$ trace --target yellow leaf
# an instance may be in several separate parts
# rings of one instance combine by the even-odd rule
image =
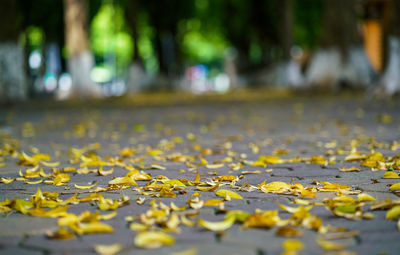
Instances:
[[[114,170],[114,168],[110,168],[110,169],[106,171],[102,169],[104,168],[101,167],[97,170],[97,174],[100,176],[107,176],[112,174]]]
[[[315,192],[305,189],[302,189],[301,192],[301,198],[305,197],[314,198],[315,196]]]
[[[197,248],[193,248],[191,249],[178,252],[171,253],[171,255],[196,255],[198,254],[198,250]]]
[[[39,153],[34,155],[33,154],[32,158],[37,161],[47,161],[51,160],[51,159],[50,155],[46,154]]]
[[[149,228],[149,226],[144,224],[136,223],[131,223],[129,227],[131,230],[136,231],[141,231],[148,230]]]
[[[184,187],[185,185],[180,181],[176,179],[171,179],[166,181],[163,183],[171,186],[180,187]]]
[[[276,182],[271,182],[263,185],[259,188],[265,193],[272,192],[281,191],[279,192],[290,190],[291,186],[288,184],[284,182],[278,181],[274,181]]]
[[[399,190],[400,188],[400,182],[395,184],[394,184],[390,186],[390,191],[397,190]]]
[[[52,167],[56,167],[60,165],[60,162],[56,161],[58,162],[48,162],[42,161],[41,164],[45,165],[43,166]]]
[[[352,214],[356,212],[357,208],[357,206],[352,204],[343,204],[341,205],[340,205],[334,209],[334,212],[338,213],[347,214]]]
[[[299,230],[295,228],[288,226],[284,226],[279,228],[278,228],[276,232],[274,233],[278,236],[287,237],[292,237],[301,236],[303,235],[302,231]]]
[[[243,223],[243,227],[246,228],[269,228],[275,226],[280,220],[279,216],[278,215],[278,211],[274,210],[275,211],[262,211],[264,212],[249,215],[245,222]]]
[[[244,198],[237,193],[229,190],[221,189],[215,192],[216,195],[224,197],[226,200],[229,196],[229,198],[238,199],[242,199]]]
[[[235,218],[233,217],[229,217],[224,220],[219,222],[214,222],[206,221],[202,219],[199,219],[197,222],[198,225],[209,230],[214,231],[223,231],[231,227],[235,221]]]
[[[57,232],[53,233],[49,233],[46,235],[52,239],[59,239],[64,240],[73,238],[76,236],[73,233],[69,232],[67,228],[63,227],[61,227]]]
[[[393,207],[387,212],[386,217],[386,219],[391,220],[397,220],[400,216],[400,205],[398,205]]]
[[[347,243],[341,243],[329,241],[323,239],[319,237],[316,240],[316,241],[320,247],[324,249],[324,250],[333,251],[343,250],[347,248],[351,244]]]
[[[199,209],[204,205],[204,201],[199,199],[199,197],[194,198],[196,199],[188,199],[187,202],[190,207],[194,209]]]
[[[141,232],[136,235],[134,242],[135,246],[139,247],[140,248],[153,249],[158,248],[162,246],[168,245],[172,245],[175,243],[175,239],[171,236],[163,232],[159,231],[147,231],[145,232]]]
[[[107,199],[106,199],[102,197],[99,200],[98,204],[98,208],[101,210],[114,210],[118,208],[119,204],[117,200]]]
[[[322,156],[312,156],[310,162],[310,163],[314,164],[318,164],[325,165],[328,163],[328,162],[329,161]]]
[[[127,176],[123,176],[125,177],[117,177],[110,181],[109,180],[109,184],[114,185],[132,185],[137,186],[136,180],[135,182],[132,178],[131,178]]]
[[[197,186],[197,189],[201,191],[214,191],[220,186],[221,180],[215,185],[210,187],[207,187]]]
[[[38,164],[37,160],[36,160],[33,158],[29,156],[24,152],[22,152],[19,156],[19,160],[18,164],[22,165],[31,166],[36,166]]]
[[[400,178],[398,174],[396,172],[392,171],[386,171],[384,174],[383,178],[391,178],[396,179]]]
[[[14,209],[19,212],[24,213],[22,214],[27,214],[29,209],[33,208],[33,204],[29,201],[26,201],[22,199],[17,199],[19,198],[15,199]]]
[[[223,167],[225,165],[222,163],[220,164],[209,164],[205,165],[206,168],[211,169],[215,169]]]
[[[134,150],[131,148],[126,147],[122,149],[119,153],[121,157],[129,157],[134,155]]]
[[[173,202],[170,203],[170,208],[174,211],[183,211],[187,208],[185,207],[187,206],[179,207]]]
[[[0,181],[2,183],[8,184],[14,181],[16,179],[14,178],[6,178],[2,177]]]
[[[292,239],[287,239],[289,240],[285,240],[282,244],[282,248],[285,250],[290,251],[294,251],[303,249],[304,247],[303,243],[300,241]]]
[[[113,218],[117,215],[117,211],[113,211],[115,212],[107,213],[109,214],[98,215],[98,219],[101,220],[108,220]]]
[[[359,169],[358,168],[353,166],[354,167],[344,167],[340,168],[340,171],[347,172],[358,172],[361,170]]]
[[[260,156],[258,159],[258,161],[264,162],[266,164],[279,164],[284,162],[280,157],[274,156]]]
[[[365,159],[366,155],[363,154],[359,152],[353,152],[344,158],[346,159],[344,160],[349,161],[358,161],[364,159]]]
[[[47,211],[41,208],[36,208],[29,210],[29,214],[36,217],[48,217],[53,218],[62,217],[67,215],[67,212],[68,206],[64,206],[66,207],[58,207]]]
[[[146,153],[149,155],[155,156],[163,154],[163,151],[155,149],[153,150],[151,150]]]
[[[70,178],[69,174],[61,173],[56,175],[53,181],[53,185],[56,186],[60,186],[65,185],[65,183],[69,182]]]
[[[75,225],[70,225],[70,228],[74,230],[77,234],[81,235],[86,234],[108,233],[112,233],[113,232],[113,228],[109,225],[104,223],[98,222],[94,222],[90,223],[79,223],[78,225],[74,226]]]
[[[86,186],[74,184],[75,188],[82,189],[88,189],[92,188],[97,185],[97,181],[95,184]]]
[[[211,200],[207,200],[204,202],[204,206],[217,206],[225,202],[221,201],[223,200],[215,199],[209,199]]]
[[[358,194],[358,202],[362,202],[375,201],[376,199],[370,195],[365,193],[360,193],[362,194]]]
[[[166,187],[162,187],[164,188],[161,188],[160,192],[160,196],[163,197],[176,197],[176,193],[172,192],[170,188]]]
[[[214,178],[219,181],[232,181],[236,179],[237,179],[237,177],[232,175],[224,175]]]
[[[9,207],[4,205],[0,205],[0,213],[6,213],[11,211],[13,210]]]
[[[196,176],[193,182],[194,184],[198,184],[200,181],[200,175],[198,171],[196,172]]]
[[[24,180],[25,183],[35,185],[33,184],[38,184],[44,181],[42,180],[44,179],[40,179],[36,181],[32,181]]]
[[[101,255],[112,255],[116,254],[120,251],[121,251],[123,247],[121,244],[117,243],[116,244],[106,245],[95,245],[94,248],[95,252]]]

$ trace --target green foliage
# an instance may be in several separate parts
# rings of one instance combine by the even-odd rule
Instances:
[[[116,63],[118,68],[122,68],[128,66],[133,56],[133,42],[131,36],[127,33],[122,9],[118,6],[114,6],[110,4],[105,4],[100,7],[98,12],[93,19],[91,26],[91,46],[94,53],[97,58],[103,59],[108,55],[116,54]]]
[[[39,49],[44,40],[44,36],[43,29],[42,29],[39,27],[34,26],[30,26],[27,30],[27,36],[29,43],[30,41],[30,46],[34,49]]]
[[[149,24],[147,15],[144,13],[140,13],[138,21],[138,32],[139,36],[138,41],[138,47],[139,55],[143,61],[146,70],[151,73],[156,73],[158,70],[158,64],[157,59],[154,52],[153,46],[154,30]]]
[[[202,22],[198,19],[191,19],[186,21],[182,22],[180,28],[182,35],[182,44],[183,52],[190,62],[196,63],[197,62],[205,63],[209,63],[217,61],[222,61],[225,51],[229,44],[228,43],[221,32],[216,29],[202,29]]]
[[[315,1],[307,0],[305,1],[295,1],[294,10],[295,21],[294,26],[294,35],[295,43],[303,47],[310,48],[314,48],[317,44],[320,37],[322,26],[323,1]]]

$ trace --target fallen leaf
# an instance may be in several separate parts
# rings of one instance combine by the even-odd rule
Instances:
[[[233,217],[229,217],[224,220],[219,222],[212,222],[201,219],[198,220],[197,223],[200,226],[209,230],[214,231],[223,231],[231,227],[235,221],[235,218]]]
[[[159,231],[147,231],[143,232],[140,232],[135,236],[134,245],[140,248],[153,249],[158,248],[162,246],[168,245],[172,245],[176,242],[175,241],[173,237],[163,232]]]
[[[340,168],[340,171],[345,172],[358,172],[361,170],[358,168],[353,166],[351,167],[344,167]]]
[[[2,183],[8,184],[14,181],[16,179],[14,178],[6,178],[2,177],[0,181]]]
[[[98,222],[94,222],[90,223],[80,223],[76,225],[69,225],[70,228],[76,233],[80,235],[87,234],[94,234],[107,233],[111,233],[113,232],[113,228],[109,225],[104,223]]]
[[[74,238],[76,236],[72,233],[68,231],[70,230],[66,229],[68,228],[62,227],[55,232],[51,233],[52,232],[47,233],[47,236],[52,239],[56,239],[65,240]]]
[[[221,189],[215,192],[216,195],[224,197],[226,200],[229,196],[229,198],[236,199],[242,199],[244,198],[237,193],[229,190]]]
[[[95,252],[96,252],[101,255],[112,255],[116,254],[120,251],[121,251],[123,247],[121,244],[117,243],[116,244],[106,245],[95,245],[94,248]]]
[[[375,201],[376,199],[370,195],[365,193],[360,193],[362,194],[358,194],[358,202],[364,202]]]
[[[392,171],[386,171],[384,174],[383,178],[392,179],[396,179],[400,178],[398,174],[396,172]]]
[[[386,219],[391,220],[397,220],[400,216],[400,205],[398,205],[393,207],[387,212],[386,217]]]
[[[74,184],[74,187],[80,189],[89,189],[95,187],[97,184],[97,182],[91,185],[89,185],[87,186]]]
[[[399,190],[400,188],[400,182],[395,184],[394,184],[390,186],[389,190],[391,191],[395,190]]]
[[[349,247],[350,245],[349,243],[345,243],[341,242],[342,243],[336,242],[334,242],[322,239],[321,237],[318,237],[316,240],[319,246],[325,250],[332,251],[336,251],[343,250]]]
[[[304,248],[304,244],[300,241],[292,239],[287,239],[289,240],[285,240],[282,244],[282,248],[287,251],[293,251],[300,250]]]
[[[171,253],[171,255],[197,255],[198,253],[198,249],[196,248],[191,248],[193,249],[183,250],[185,251],[175,252]]]
[[[302,231],[292,227],[288,226],[285,226],[278,228],[275,233],[277,236],[288,237],[293,237],[302,236],[303,234],[303,232]]]

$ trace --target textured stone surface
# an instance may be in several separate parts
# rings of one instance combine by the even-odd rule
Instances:
[[[399,102],[369,102],[359,99],[327,98],[276,99],[260,102],[208,102],[201,104],[183,104],[155,106],[137,106],[109,103],[90,105],[59,105],[52,108],[48,105],[22,106],[7,110],[0,110],[1,116],[6,116],[7,121],[5,130],[21,142],[21,150],[29,152],[32,145],[44,153],[48,153],[61,162],[61,167],[70,165],[67,154],[71,146],[82,147],[98,141],[103,147],[96,152],[101,156],[117,156],[120,149],[127,146],[137,147],[158,146],[162,140],[180,136],[184,142],[175,146],[168,154],[178,152],[187,155],[198,155],[199,151],[192,149],[195,144],[223,153],[206,156],[207,161],[222,160],[227,156],[224,146],[228,140],[231,145],[231,150],[240,154],[245,153],[248,160],[256,160],[261,155],[272,155],[275,149],[287,149],[289,154],[280,156],[286,159],[298,157],[306,158],[315,155],[322,155],[328,151],[326,144],[336,140],[337,148],[348,150],[351,139],[373,137],[378,141],[389,143],[400,138],[398,131],[400,116]],[[115,232],[111,234],[85,235],[71,240],[59,241],[48,239],[44,233],[57,227],[56,219],[30,217],[16,213],[0,215],[0,254],[94,254],[94,244],[106,244],[121,243],[124,248],[120,254],[169,254],[194,248],[198,249],[198,254],[281,254],[281,243],[287,239],[275,236],[276,227],[269,229],[241,229],[239,225],[234,225],[221,237],[216,237],[215,233],[196,227],[191,228],[183,226],[180,234],[173,234],[177,240],[175,245],[154,250],[137,249],[133,244],[135,232],[130,230],[124,217],[139,215],[150,208],[149,202],[152,198],[148,197],[144,205],[139,205],[134,202],[140,195],[131,189],[102,193],[107,198],[119,199],[123,193],[131,198],[131,204],[117,209],[118,216],[106,222],[114,227]],[[302,163],[284,163],[264,167],[245,166],[239,170],[231,170],[227,164],[217,169],[209,169],[204,166],[197,167],[202,179],[214,176],[210,173],[240,175],[243,170],[249,171],[260,170],[262,174],[247,174],[236,185],[249,184],[256,185],[265,180],[300,183],[311,187],[313,180],[345,184],[364,191],[380,200],[387,198],[396,199],[396,195],[390,192],[387,185],[399,182],[393,179],[382,179],[383,171],[372,172],[368,167],[360,167],[358,162],[344,162],[345,155],[336,155],[336,164],[326,166]],[[394,221],[385,220],[386,211],[376,211],[374,220],[354,221],[336,217],[324,207],[315,207],[309,212],[322,218],[323,223],[360,231],[359,237],[350,239],[350,250],[362,254],[398,254],[400,234]],[[65,188],[45,184],[31,185],[16,181],[10,184],[0,184],[0,200],[13,197],[29,199],[39,187],[44,191],[57,192],[65,199],[82,190],[76,189],[73,184],[87,185],[97,180],[98,186],[105,187],[114,176],[123,176],[127,171],[119,167],[114,167],[114,172],[111,176],[83,175],[71,175],[71,180]],[[245,199],[226,202],[224,207],[229,210],[237,209],[252,212],[257,208],[268,210],[278,210],[277,203],[288,205],[292,196],[255,192],[239,192]],[[192,180],[196,174],[181,162],[160,162],[167,170],[145,170],[153,176],[164,175],[171,178]],[[315,241],[317,233],[303,228],[304,236],[296,238],[306,244],[302,254],[320,254],[324,252]],[[8,158],[5,166],[0,168],[0,177],[18,177],[17,159]],[[160,198],[167,205],[172,201],[182,207],[195,191],[195,187],[186,187],[187,194],[171,198]],[[200,210],[200,218],[218,221],[224,218],[212,207],[205,207]],[[78,205],[71,205],[68,211],[77,214],[85,210],[96,211],[96,204],[82,203]],[[23,125],[29,121],[35,128],[35,136],[27,138],[22,136]],[[84,125],[86,129],[84,137],[75,136],[76,125]],[[385,124],[376,120],[383,114],[392,116],[392,123]],[[317,193],[316,201],[337,196],[333,193]],[[360,172],[349,173],[340,171],[343,166],[360,168]],[[217,198],[213,192],[201,192],[201,200]],[[400,152],[378,148],[385,156],[394,156]],[[253,154],[249,143],[259,144],[259,153]],[[188,133],[192,133],[198,138],[192,142],[186,139]],[[145,132],[134,131],[137,124],[144,125]],[[157,162],[150,157],[146,157],[144,165]],[[365,153],[369,152],[365,143],[358,148]],[[280,210],[280,217],[287,218],[291,215]],[[363,210],[368,211],[369,206],[365,206]],[[142,187],[146,182],[139,182]]]

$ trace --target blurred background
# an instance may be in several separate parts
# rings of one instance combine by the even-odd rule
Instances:
[[[221,93],[244,88],[274,88],[319,90],[335,92],[348,88],[366,91],[373,94],[393,95],[400,91],[400,0],[63,0],[0,0],[0,102],[10,102],[38,98],[53,98],[59,100],[71,98],[97,98],[127,96],[146,91],[182,91],[196,94],[209,93]]]

